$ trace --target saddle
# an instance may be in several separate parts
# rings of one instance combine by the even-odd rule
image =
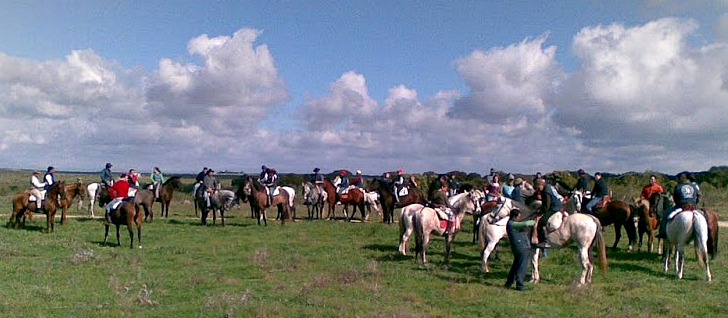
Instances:
[[[705,214],[702,210],[697,209],[697,207],[693,204],[686,204],[676,209],[667,216],[667,218],[668,222],[672,221],[679,213],[684,212],[694,211],[700,213],[707,221],[707,218]]]
[[[611,200],[611,199],[610,195],[605,195],[595,206],[594,208],[597,209],[602,208],[608,204]]]
[[[135,198],[136,197],[131,196],[131,197],[120,198],[116,198],[112,200],[112,201],[108,203],[110,207],[110,211],[114,211],[114,210],[118,209],[119,205],[120,205],[124,202],[133,202]]]
[[[276,186],[276,187],[273,192],[273,196],[281,194],[280,193],[280,186]],[[270,196],[271,195],[270,192],[269,188],[265,187],[266,193],[266,194]]]
[[[37,200],[34,195],[30,195],[29,198],[29,202],[36,202]],[[41,194],[41,195],[45,199],[47,190],[39,190]]]

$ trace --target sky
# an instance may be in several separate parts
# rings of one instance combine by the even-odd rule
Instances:
[[[41,169],[51,165],[60,171],[99,171],[110,161],[117,172],[134,168],[145,173],[157,166],[167,173],[193,173],[205,166],[218,170],[258,172],[263,163],[283,173],[310,173],[315,166],[327,173],[338,169],[361,170],[368,176],[403,168],[406,173],[463,171],[486,174],[490,168],[519,174],[580,169],[615,173],[653,171],[673,174],[683,170],[698,171],[728,164],[728,0],[663,0],[625,1],[576,0],[554,1],[350,1],[148,1],[69,1],[3,0],[0,19],[0,168]]]

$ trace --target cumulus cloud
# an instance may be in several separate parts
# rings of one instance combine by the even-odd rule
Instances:
[[[148,108],[152,115],[177,122],[184,120],[187,125],[197,125],[218,136],[230,136],[241,130],[249,130],[268,115],[268,109],[289,99],[289,94],[282,78],[278,76],[273,57],[265,44],[254,46],[261,31],[244,28],[234,33],[233,37],[225,36],[211,37],[202,34],[188,42],[188,53],[199,59],[200,63],[175,61],[165,58],[160,61],[158,69],[149,80],[147,94]]]

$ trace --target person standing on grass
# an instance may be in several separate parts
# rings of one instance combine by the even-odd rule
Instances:
[[[526,272],[531,254],[531,245],[529,237],[529,233],[532,231],[535,224],[535,220],[530,220],[521,222],[522,213],[518,210],[514,208],[510,213],[510,217],[507,223],[506,228],[507,233],[511,248],[514,258],[504,287],[511,288],[515,281],[517,291],[525,291],[524,281]]]

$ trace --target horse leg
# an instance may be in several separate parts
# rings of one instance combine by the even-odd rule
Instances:
[[[579,256],[582,267],[582,272],[579,279],[579,285],[583,285],[588,282],[591,282],[591,275],[593,271],[593,265],[591,264],[589,256],[590,252],[590,246],[579,246]]]
[[[127,221],[127,229],[129,234],[130,240],[130,248],[132,248],[133,250],[134,244],[134,230],[133,232],[134,227],[134,223],[133,219]]]
[[[66,204],[62,204],[62,210],[61,221],[61,225],[64,226],[66,225],[66,215],[68,207]]]
[[[677,252],[677,256],[676,263],[677,267],[676,274],[676,279],[680,281],[683,277],[684,264],[685,258],[684,243],[678,243]]]
[[[474,212],[473,217],[473,243],[477,243],[479,238],[479,225],[480,219]]]
[[[118,224],[116,224],[116,232],[117,242],[117,246],[121,246],[120,241],[120,225]]]
[[[103,245],[107,245],[108,241],[109,229],[110,226],[109,225],[105,225],[105,233],[104,238]]]
[[[615,239],[612,249],[617,249],[617,246],[619,241],[621,237],[621,233],[622,225],[623,224],[615,222],[614,224],[615,232]]]
[[[532,276],[530,282],[534,284],[536,284],[540,282],[539,264],[540,252],[540,248],[534,248],[533,251],[532,258],[531,262],[533,267]]]
[[[486,273],[490,272],[488,261],[489,258],[491,254],[494,250],[495,249],[498,242],[497,240],[488,240],[488,241],[485,247],[481,252],[481,270]]]
[[[224,208],[222,208],[221,207],[220,212],[221,223],[224,228],[225,224],[224,209]]]

